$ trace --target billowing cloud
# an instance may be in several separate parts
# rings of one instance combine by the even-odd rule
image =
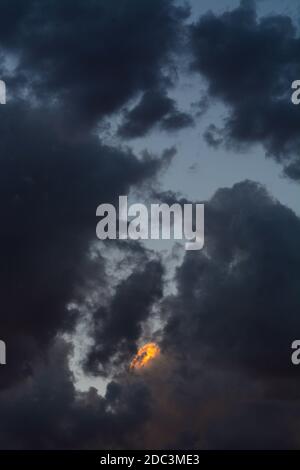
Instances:
[[[122,447],[130,447],[129,442],[135,439],[135,433],[147,418],[151,402],[145,386],[140,382],[133,382],[130,386],[124,382],[111,382],[109,386],[105,397],[100,397],[95,389],[91,388],[88,393],[79,393],[74,387],[73,378],[70,372],[68,362],[69,348],[61,341],[57,341],[50,349],[44,360],[38,362],[31,377],[26,379],[18,386],[0,392],[0,406],[1,428],[0,432],[1,448],[13,450],[18,449],[84,449],[115,448],[117,444]]]
[[[82,0],[74,2],[69,0],[65,2],[42,0],[30,0],[20,7],[20,1],[1,2],[0,51],[15,65],[9,67],[9,72],[2,71],[2,78],[7,79],[8,87],[14,91],[18,91],[49,105],[57,104],[66,118],[66,123],[84,129],[96,123],[100,118],[117,110],[137,93],[153,89],[170,81],[171,77],[167,70],[167,63],[171,63],[173,51],[178,45],[182,21],[188,14],[188,8],[175,7],[171,0],[146,0],[142,2],[135,0],[91,1]]]
[[[206,205],[206,248],[200,253],[187,253],[183,263],[177,270],[177,293],[166,301],[166,310],[170,315],[164,331],[163,349],[171,357],[178,357],[178,371],[175,390],[194,397],[199,406],[198,419],[199,429],[196,434],[202,446],[210,448],[239,448],[294,447],[298,445],[295,430],[299,424],[299,408],[297,400],[300,392],[299,375],[297,369],[291,362],[291,343],[300,330],[299,307],[300,258],[297,253],[297,245],[300,234],[300,220],[293,212],[270,197],[262,186],[248,181],[236,185],[231,189],[220,189]],[[254,409],[259,415],[259,433],[253,421]],[[276,428],[280,420],[284,425],[280,429]]]
[[[130,187],[154,176],[161,162],[148,156],[146,160],[138,159],[132,152],[112,148],[102,145],[98,137],[90,134],[76,139],[63,135],[57,125],[59,118],[44,110],[33,110],[28,104],[6,105],[0,123],[0,164],[1,168],[0,201],[2,227],[0,235],[0,252],[1,262],[0,287],[2,303],[1,314],[1,337],[6,340],[10,348],[8,365],[1,372],[1,386],[7,385],[9,377],[15,380],[28,370],[31,358],[45,347],[57,332],[66,331],[74,324],[74,311],[65,308],[75,295],[76,287],[84,284],[89,276],[99,276],[99,281],[103,283],[105,279],[101,259],[93,261],[89,256],[90,245],[96,241],[96,208],[102,202],[113,202],[121,194],[127,194]]]
[[[250,374],[266,375],[292,373],[295,369],[290,362],[290,346],[296,331],[300,329],[299,319],[297,313],[300,307],[296,293],[300,280],[300,259],[296,248],[300,233],[300,220],[293,212],[272,199],[262,187],[255,183],[245,182],[237,184],[231,189],[220,189],[208,203],[206,213],[206,246],[204,251],[191,255],[187,254],[182,265],[177,271],[178,293],[171,301],[170,307],[172,314],[166,330],[168,339],[179,349],[183,348],[182,340],[185,344],[185,351],[198,354],[204,354],[207,359],[225,367],[241,367]]]
[[[187,254],[176,275],[177,292],[165,299],[161,298],[163,284],[161,263],[146,258],[143,266],[136,267],[116,288],[106,308],[100,308],[95,315],[94,342],[87,365],[91,372],[101,374],[106,365],[118,365],[103,398],[93,388],[86,392],[76,391],[67,359],[70,352],[60,341],[51,342],[44,355],[33,360],[31,376],[1,392],[0,418],[2,423],[1,440],[3,448],[196,448],[298,448],[297,430],[300,418],[298,401],[300,386],[297,370],[290,362],[291,343],[300,329],[298,314],[299,306],[300,259],[297,253],[300,228],[299,218],[291,211],[269,196],[263,187],[251,182],[243,182],[230,189],[220,189],[207,204],[207,233],[205,251]],[[166,322],[159,333],[161,354],[151,367],[138,373],[131,372],[125,367],[137,341],[142,335],[141,326],[158,300]],[[28,416],[33,416],[25,433],[22,425]],[[169,201],[172,196],[169,192],[166,197]]]
[[[291,99],[292,92],[291,85],[300,75],[300,62],[299,58],[300,42],[296,27],[290,17],[276,14],[267,17],[257,18],[254,1],[243,0],[239,7],[219,15],[208,13],[200,18],[198,22],[191,27],[191,45],[194,56],[193,69],[206,78],[210,96],[226,104],[228,109],[223,128],[219,129],[213,124],[207,131],[205,135],[207,142],[213,146],[223,144],[242,147],[260,142],[265,147],[267,154],[283,164],[286,174],[293,179],[299,180],[299,132],[300,108],[292,104]]]

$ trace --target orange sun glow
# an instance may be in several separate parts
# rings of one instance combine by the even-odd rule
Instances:
[[[160,350],[159,346],[155,343],[151,342],[146,344],[140,348],[135,356],[131,362],[130,367],[130,369],[140,369],[146,366],[154,359],[160,355]]]

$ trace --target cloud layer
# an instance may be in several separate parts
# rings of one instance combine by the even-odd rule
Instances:
[[[157,157],[146,151],[139,156],[122,142],[160,130],[174,131],[197,124],[168,93],[174,84],[180,52],[189,63],[193,54],[193,70],[207,80],[209,97],[194,100],[200,116],[212,99],[224,101],[228,113],[222,130],[213,123],[206,131],[206,141],[215,146],[224,144],[246,149],[249,144],[263,144],[268,154],[280,162],[289,178],[299,179],[298,127],[299,109],[290,103],[290,82],[300,76],[297,31],[291,19],[284,16],[257,18],[253,2],[243,0],[240,7],[220,15],[209,13],[188,26],[189,9],[170,0],[28,1],[6,0],[0,5],[0,75],[6,80],[11,94],[8,104],[0,107],[0,295],[0,337],[8,343],[8,362],[0,371],[0,448],[5,449],[141,449],[299,448],[299,374],[290,362],[291,344],[300,330],[300,257],[299,253],[300,219],[294,212],[273,198],[264,187],[253,181],[243,181],[230,188],[220,188],[205,204],[205,249],[200,252],[186,252],[181,262],[175,245],[176,270],[172,281],[164,253],[154,252],[138,242],[99,243],[96,236],[96,208],[101,202],[112,203],[132,189],[169,203],[190,201],[171,192],[163,192],[156,181],[161,169],[171,163],[177,148],[162,149]],[[86,375],[107,380],[107,389],[103,396],[92,386],[87,392],[79,391],[70,365],[75,353],[68,340],[71,336],[74,348],[85,346],[79,362]],[[149,369],[130,371],[128,365],[138,346],[149,338],[158,342],[162,353]],[[105,145],[99,124],[112,116],[117,118],[116,144]],[[77,332],[84,324],[86,345]]]

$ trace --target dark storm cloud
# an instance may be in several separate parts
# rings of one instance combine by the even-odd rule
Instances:
[[[177,271],[178,293],[171,302],[172,315],[166,330],[167,338],[178,347],[199,354],[205,351],[207,359],[227,367],[241,367],[250,374],[287,374],[295,372],[290,360],[290,346],[294,337],[300,330],[300,322],[298,314],[300,307],[299,298],[296,293],[300,284],[300,258],[297,248],[300,235],[300,220],[291,210],[270,198],[264,189],[255,183],[245,182],[237,184],[231,189],[220,189],[206,206],[206,245],[204,251],[186,255],[183,264]]]
[[[297,447],[298,441],[295,431],[300,423],[298,402],[300,387],[298,369],[291,364],[291,343],[300,333],[299,309],[300,261],[297,247],[300,235],[300,220],[292,211],[271,198],[260,185],[250,182],[235,184],[232,189],[220,189],[206,205],[206,239],[204,251],[195,253],[186,253],[183,263],[177,270],[177,293],[166,301],[164,310],[169,316],[164,332],[162,348],[169,357],[177,357],[177,374],[173,375],[172,396],[176,401],[182,400],[181,408],[198,395],[199,410],[195,404],[194,413],[198,418],[199,428],[191,426],[190,431],[202,438],[202,446],[209,448],[252,448]],[[255,422],[253,417],[254,409],[260,415]],[[281,421],[283,428],[276,428]],[[255,427],[259,421],[259,432]]]
[[[115,363],[119,363],[127,359],[127,364],[135,353],[137,348],[137,341],[141,336],[143,323],[149,316],[153,305],[162,295],[162,289],[163,283],[162,279],[163,271],[162,264],[158,261],[149,261],[141,268],[135,268],[127,278],[119,284],[109,306],[100,308],[94,316],[94,323],[92,326],[94,345],[89,354],[86,364],[86,370],[97,374],[105,372],[108,365]]]
[[[89,276],[96,276],[102,285],[105,281],[102,259],[92,261],[88,256],[90,243],[96,241],[96,208],[102,202],[113,202],[119,194],[126,194],[131,186],[153,176],[160,167],[160,162],[148,156],[146,160],[138,159],[130,152],[103,146],[97,137],[89,134],[79,139],[71,139],[60,132],[59,117],[41,110],[33,110],[28,104],[8,105],[1,107],[0,134],[0,206],[2,225],[0,236],[0,248],[1,270],[0,274],[1,310],[1,338],[6,341],[9,349],[9,363],[1,372],[1,386],[7,385],[10,379],[18,379],[21,373],[26,373],[32,357],[43,352],[48,342],[58,331],[67,330],[74,324],[74,311],[66,309],[66,304],[75,294],[76,286],[83,286]]]
[[[58,341],[50,349],[46,358],[36,364],[31,378],[26,378],[23,383],[6,391],[0,391],[0,449],[86,449],[115,448],[119,445],[123,448],[130,447],[129,442],[134,442],[136,432],[146,420],[149,413],[151,402],[146,387],[140,382],[129,383],[112,381],[108,387],[106,396],[101,398],[93,387],[87,393],[80,393],[75,390],[72,375],[69,370],[68,359],[70,352],[64,342]]]
[[[0,34],[2,75],[15,95],[13,103],[0,108],[0,250],[1,338],[7,342],[8,364],[0,370],[0,447],[4,449],[229,448],[298,448],[300,378],[298,369],[290,364],[291,342],[300,335],[300,256],[299,252],[300,220],[293,212],[270,197],[257,183],[243,182],[230,189],[220,189],[206,205],[205,250],[186,253],[176,272],[176,292],[163,299],[164,273],[161,262],[153,259],[140,243],[118,242],[118,248],[129,256],[120,262],[127,275],[114,285],[113,263],[105,252],[105,243],[91,253],[96,237],[96,207],[102,202],[114,202],[119,194],[127,194],[132,186],[141,190],[143,181],[151,184],[158,171],[174,157],[175,147],[166,150],[159,161],[147,153],[139,159],[128,149],[105,147],[94,133],[66,131],[66,120],[87,130],[102,117],[128,105],[127,100],[142,96],[141,101],[127,114],[119,132],[125,137],[143,135],[155,126],[173,131],[191,123],[189,116],[181,112],[167,94],[171,78],[165,71],[175,47],[187,9],[176,8],[170,0],[28,1],[4,0],[0,6]],[[205,138],[217,147],[223,141],[242,144],[261,141],[268,151],[285,165],[287,175],[298,180],[297,137],[298,108],[289,103],[290,81],[300,77],[298,55],[299,41],[289,18],[278,16],[257,21],[252,3],[243,1],[240,8],[220,16],[206,15],[191,29],[196,69],[208,79],[210,95],[222,99],[231,111],[224,130],[211,125]],[[65,332],[72,333],[84,315],[79,307],[66,308],[70,301],[88,303],[87,326],[94,342],[83,361],[86,371],[95,375],[114,374],[103,398],[93,388],[84,393],[77,391],[69,362],[72,352],[61,339]],[[144,336],[144,327],[154,310],[163,321],[155,335],[162,352],[151,368],[138,372],[128,371],[129,359]],[[169,204],[190,202],[168,191],[160,197]],[[38,108],[16,101],[17,94],[25,92]],[[89,281],[100,301],[93,311],[94,299],[89,299]],[[198,103],[200,114],[207,108],[207,98]],[[5,62],[12,70],[5,75]]]
[[[127,194],[131,187],[153,178],[161,167],[166,165],[174,154],[174,149],[166,150],[159,161],[147,153],[139,159],[129,150],[105,146],[89,129],[102,117],[117,110],[137,94],[157,89],[166,89],[171,82],[167,69],[179,37],[181,24],[187,13],[185,8],[176,7],[168,0],[134,1],[70,1],[64,2],[31,0],[0,2],[0,77],[6,80],[10,96],[9,103],[0,109],[0,206],[2,222],[0,249],[1,337],[7,344],[7,365],[1,368],[0,385],[0,439],[2,448],[44,448],[125,447],[135,442],[135,433],[142,427],[151,404],[147,390],[142,381],[119,379],[110,383],[106,397],[102,398],[92,389],[86,394],[77,393],[69,366],[69,352],[53,344],[55,339],[65,333],[73,333],[80,319],[80,307],[68,307],[69,302],[85,301],[90,281],[100,292],[111,289],[106,262],[101,254],[91,256],[91,250],[96,240],[96,207],[102,202],[114,202],[119,194]],[[100,319],[100,312],[92,324],[96,326],[95,339],[103,340],[102,349],[95,350],[103,359],[102,369],[119,355],[133,351],[154,301],[160,298],[162,286],[162,268],[159,262],[150,262],[140,245],[131,244],[131,251],[143,258],[144,264],[141,269],[133,269],[126,280],[120,283],[107,309],[107,317]],[[91,354],[89,365],[95,372],[97,364]],[[113,336],[114,346],[108,343],[109,333]],[[177,111],[173,103],[170,111]],[[102,326],[107,337],[103,337]]]
[[[161,127],[166,130],[178,130],[193,124],[193,120],[191,116],[177,110],[175,101],[167,96],[165,92],[152,90],[145,93],[138,104],[131,110],[126,112],[124,122],[120,127],[118,132],[121,137],[129,138],[140,137],[146,134],[157,124],[160,123]]]
[[[117,110],[137,93],[152,89],[164,84],[170,83],[170,75],[166,71],[174,49],[178,44],[182,20],[188,15],[188,9],[174,6],[172,0],[111,0],[81,0],[75,1],[31,0],[24,2],[14,0],[9,2],[1,2],[0,13],[0,46],[5,54],[16,58],[17,64],[13,72],[8,74],[2,73],[2,78],[7,78],[8,87],[15,91],[26,92],[45,103],[63,105],[62,111],[68,122],[85,127],[93,124],[100,118]]]
[[[228,107],[229,112],[222,132],[211,129],[206,133],[206,140],[213,145],[223,142],[235,146],[262,143],[267,153],[283,164],[287,175],[297,180],[299,179],[299,172],[294,171],[294,165],[299,165],[299,136],[300,108],[291,103],[291,83],[300,76],[300,39],[290,16],[274,15],[257,19],[254,2],[244,0],[238,8],[219,15],[209,13],[201,17],[191,29],[191,43],[194,56],[193,68],[207,79],[209,94],[213,97],[222,100]]]
[[[290,344],[300,330],[299,307],[300,259],[298,253],[300,222],[294,213],[271,198],[261,186],[249,181],[235,185],[232,189],[220,189],[206,205],[206,245],[203,253],[186,253],[183,264],[177,270],[177,292],[162,303],[167,324],[160,333],[162,354],[153,367],[138,374],[123,370],[109,383],[106,396],[100,397],[93,388],[84,394],[76,392],[67,361],[68,350],[59,343],[47,350],[46,358],[33,361],[31,377],[0,393],[1,447],[6,448],[172,448],[176,449],[225,448],[296,448],[298,444],[297,431],[300,421],[298,400],[300,387],[297,369],[290,365]],[[100,308],[95,317],[95,344],[89,357],[89,371],[102,373],[99,367],[109,363],[109,359],[128,363],[130,354],[142,333],[141,326],[155,302],[161,301],[162,273],[161,263],[145,259],[144,264],[130,273],[125,280],[120,281],[106,308]],[[161,197],[170,203],[175,199],[174,193],[168,193]]]

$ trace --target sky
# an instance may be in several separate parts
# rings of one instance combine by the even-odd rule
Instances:
[[[291,83],[300,78],[299,6],[297,0],[187,0],[59,0],[0,0],[0,79],[6,82],[7,103],[0,106],[0,212],[2,219],[0,234],[0,339],[6,342],[8,364],[0,366],[0,449],[300,449],[300,371],[291,361],[291,343],[300,336],[300,257],[299,252],[300,108],[291,103]],[[119,195],[127,195],[131,203],[205,203],[205,242],[203,250],[186,252],[183,243],[175,241],[98,240],[96,234],[96,209],[100,203],[117,204]],[[140,346],[154,342],[161,352],[145,367],[138,370],[129,367]]]

